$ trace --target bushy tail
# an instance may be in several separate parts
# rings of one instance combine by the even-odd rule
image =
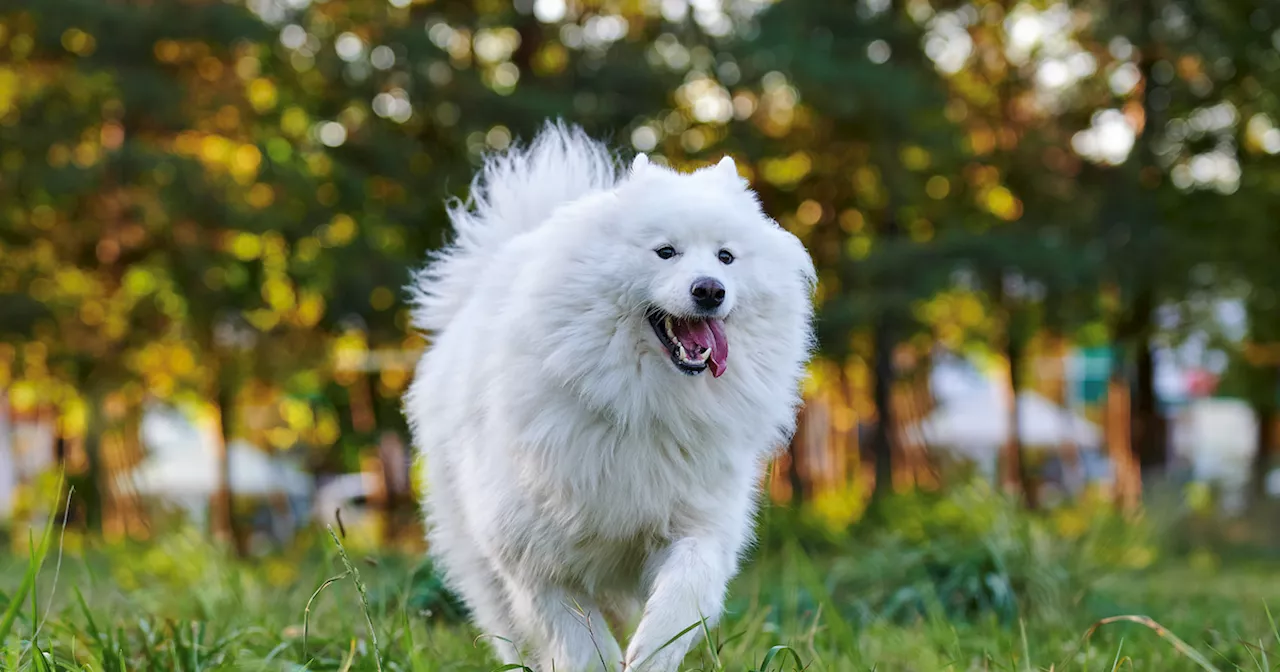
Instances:
[[[433,255],[428,264],[414,276],[410,288],[412,297],[414,326],[421,330],[435,332],[444,329],[460,310],[470,290],[477,284],[497,251],[509,240],[542,224],[557,207],[595,191],[611,188],[620,176],[618,164],[604,145],[593,140],[580,128],[549,122],[528,147],[515,147],[505,152],[488,157],[474,181],[467,201],[455,201],[449,204],[448,212],[455,234],[454,241]]]

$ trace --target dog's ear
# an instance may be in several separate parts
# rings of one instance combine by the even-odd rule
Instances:
[[[745,181],[739,173],[736,164],[731,156],[726,155],[711,169],[713,174],[726,180],[735,185],[742,185]]]
[[[647,154],[643,153],[639,153],[634,159],[631,168],[632,174],[637,174],[644,171],[646,169],[651,165]]]

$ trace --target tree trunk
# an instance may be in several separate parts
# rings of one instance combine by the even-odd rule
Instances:
[[[87,530],[102,531],[102,518],[103,505],[99,477],[101,470],[101,436],[105,429],[102,405],[104,396],[91,391],[86,395],[85,404],[87,414],[84,441],[84,448],[86,460],[86,468],[82,474],[67,477],[68,486],[76,490],[71,505],[83,507],[85,525]]]
[[[1270,463],[1269,457],[1275,440],[1275,433],[1276,409],[1274,403],[1255,405],[1255,413],[1258,421],[1257,438],[1257,451],[1254,456],[1250,473],[1250,491],[1254,505],[1259,505],[1265,502],[1267,498],[1267,491],[1266,484]]]
[[[892,493],[893,457],[894,453],[893,430],[894,416],[892,406],[892,388],[894,383],[893,350],[895,344],[889,315],[881,315],[875,327],[874,336],[874,376],[873,399],[876,411],[876,419],[872,441],[872,451],[875,467],[875,482],[873,498],[880,499]]]
[[[1164,419],[1160,412],[1156,396],[1154,379],[1155,375],[1154,355],[1148,337],[1148,332],[1143,329],[1135,339],[1135,371],[1134,390],[1131,402],[1131,437],[1132,447],[1144,480],[1162,474],[1167,464],[1167,458]]]
[[[1253,406],[1258,425],[1257,434],[1257,449],[1251,464],[1249,490],[1254,506],[1264,503],[1267,498],[1267,477],[1270,466],[1270,456],[1275,443],[1275,425],[1277,417],[1276,395],[1280,380],[1280,367],[1267,364],[1259,373],[1259,385],[1253,392],[1254,401]]]
[[[787,471],[788,481],[791,491],[791,506],[798,507],[806,500],[806,486],[801,472],[800,453],[799,445],[802,434],[798,433],[788,445],[788,460]]]
[[[218,486],[210,506],[210,528],[215,538],[231,544],[238,557],[244,557],[246,553],[245,542],[237,527],[233,504],[233,487],[231,483],[231,467],[230,444],[234,435],[234,409],[236,401],[236,388],[226,370],[230,364],[223,362],[223,369],[219,374],[217,401],[219,417],[219,438],[218,469],[219,473]]]
[[[1006,337],[1006,356],[1008,360],[1010,389],[1009,418],[1009,432],[1005,451],[1006,473],[1028,508],[1033,509],[1037,506],[1034,488],[1029,476],[1027,466],[1024,459],[1020,425],[1018,393],[1022,386],[1023,376],[1021,360],[1023,355],[1021,340],[1014,330],[1010,319]]]
[[[389,543],[397,541],[407,517],[407,512],[411,509],[410,488],[410,462],[407,455],[406,446],[400,434],[392,429],[385,429],[380,433],[379,446],[379,455],[383,470],[384,489],[387,505],[387,526],[384,531],[384,541]]]
[[[1158,13],[1153,0],[1139,0],[1136,5],[1139,28],[1137,43],[1140,57],[1139,68],[1144,88],[1143,99],[1143,126],[1135,141],[1134,151],[1137,165],[1135,196],[1138,204],[1132,239],[1137,248],[1134,261],[1137,265],[1130,329],[1135,360],[1135,379],[1131,403],[1131,446],[1144,479],[1162,474],[1167,463],[1164,423],[1159,411],[1154,382],[1155,371],[1151,340],[1154,331],[1153,316],[1157,303],[1152,277],[1159,266],[1158,234],[1159,236],[1158,207],[1153,189],[1159,185],[1160,171],[1154,144],[1154,129],[1159,128],[1161,122],[1153,94],[1157,88],[1153,73],[1155,64],[1159,59],[1157,37],[1151,32]]]

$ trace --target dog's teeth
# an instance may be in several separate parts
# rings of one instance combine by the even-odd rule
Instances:
[[[674,333],[674,328],[673,319],[669,316],[665,318],[664,326],[667,336],[671,339],[673,343],[679,343]]]
[[[690,361],[687,353],[683,345],[677,345],[678,350],[677,354],[680,360],[686,362]]]
[[[704,349],[700,354],[697,361],[702,362],[706,362],[709,358],[711,353],[711,349]]]

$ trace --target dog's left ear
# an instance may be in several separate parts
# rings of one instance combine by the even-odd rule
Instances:
[[[645,169],[650,166],[650,161],[646,153],[638,153],[635,157],[632,163],[631,170],[632,174],[636,174],[643,171]]]
[[[731,156],[725,155],[712,169],[713,173],[727,180],[736,185],[741,185],[744,181],[738,171],[736,164]]]

